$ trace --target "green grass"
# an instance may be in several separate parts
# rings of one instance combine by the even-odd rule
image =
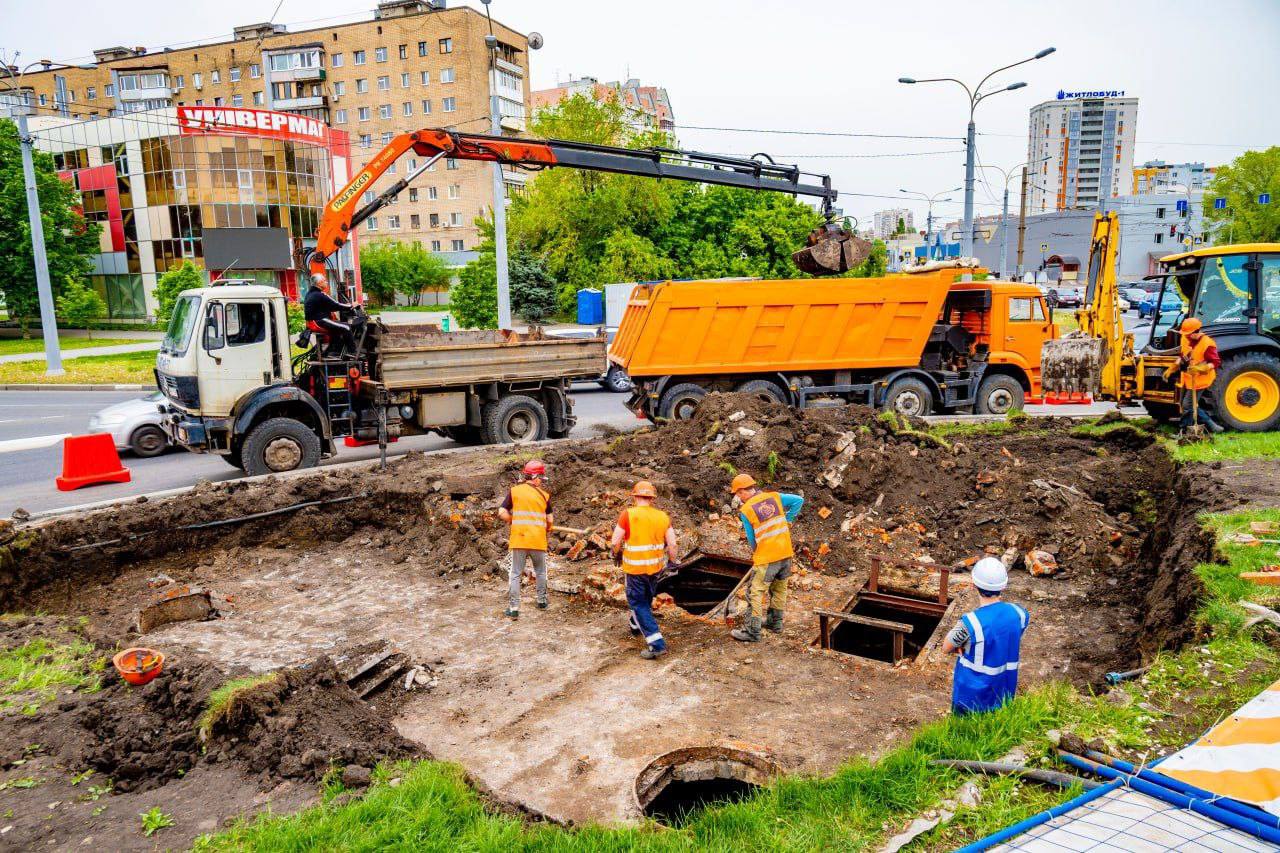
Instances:
[[[1085,421],[1071,428],[1070,434],[1077,436],[1096,438],[1102,438],[1114,431],[1134,428],[1145,429],[1151,425],[1152,421],[1148,418],[1138,418],[1111,422],[1104,424],[1099,424],[1096,419]]]
[[[41,704],[54,698],[60,686],[89,691],[99,689],[101,673],[105,666],[105,659],[95,656],[93,646],[77,638],[61,643],[38,637],[20,646],[0,651],[0,711],[19,706],[24,713],[34,713]]]
[[[151,351],[107,356],[89,356],[64,361],[65,374],[58,377],[45,376],[45,364],[44,360],[0,364],[0,384],[102,384],[155,384],[153,371],[156,361],[156,352]]]
[[[1254,433],[1233,433],[1214,434],[1208,441],[1180,445],[1170,442],[1170,451],[1176,460],[1186,462],[1206,462],[1266,457],[1273,458],[1280,457],[1280,432]]]
[[[151,341],[140,339],[99,338],[91,339],[78,337],[59,337],[59,345],[62,350],[73,350],[109,346],[144,343]],[[44,349],[43,339],[37,336],[30,339],[12,338],[0,338],[0,355],[7,355],[31,353],[43,353]]]
[[[207,702],[206,708],[199,718],[197,724],[197,731],[202,742],[207,741],[213,727],[228,714],[234,700],[238,697],[264,684],[277,681],[280,677],[279,673],[270,672],[232,679],[211,692]]]

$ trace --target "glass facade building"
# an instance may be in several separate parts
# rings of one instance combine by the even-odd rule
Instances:
[[[101,253],[95,258],[92,282],[106,301],[111,319],[145,319],[155,314],[154,290],[158,276],[187,260],[204,270],[208,280],[220,275],[272,284],[297,299],[306,252],[312,247],[323,206],[350,174],[347,136],[312,119],[263,110],[170,108],[90,121],[37,119],[32,126],[37,146],[52,153],[61,174],[80,190],[86,218],[102,222]],[[358,287],[354,244],[339,253],[338,267]]]

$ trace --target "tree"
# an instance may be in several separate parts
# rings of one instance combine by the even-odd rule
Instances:
[[[1205,221],[1213,229],[1214,243],[1280,242],[1280,146],[1273,146],[1264,151],[1247,151],[1229,164],[1218,168],[1214,178],[1206,187],[1203,196]],[[1219,197],[1226,197],[1226,209],[1214,209],[1213,200]],[[1259,204],[1259,197],[1269,193],[1272,199],[1269,204]]]
[[[16,126],[10,120],[0,120],[0,283],[10,315],[18,320],[26,338],[31,319],[39,316],[38,297],[20,147]],[[85,220],[80,209],[80,196],[71,184],[58,177],[52,155],[35,150],[33,157],[37,190],[39,196],[49,275],[56,296],[68,280],[80,280],[91,272],[91,257],[99,252],[99,224]]]
[[[106,303],[96,290],[81,281],[72,279],[67,281],[62,290],[62,294],[56,298],[56,312],[60,320],[68,326],[84,326],[91,340],[94,321],[103,317],[107,311]]]
[[[521,247],[509,259],[509,278],[513,311],[527,321],[534,323],[543,322],[557,311],[557,294],[556,283],[547,271],[544,262]]]
[[[450,309],[463,328],[497,329],[497,303],[496,259],[493,252],[482,252],[479,257],[466,265],[459,274],[458,280],[450,290]]]
[[[449,289],[454,274],[445,259],[439,255],[428,251],[418,243],[409,244],[399,243],[396,252],[399,258],[398,275],[395,288],[407,298],[412,305],[420,305],[423,291],[437,292]]]
[[[178,295],[185,290],[203,287],[205,283],[204,273],[189,261],[184,261],[181,265],[173,268],[159,277],[154,294],[157,303],[156,318],[159,323],[167,325]]]
[[[360,247],[359,258],[362,285],[365,292],[371,295],[378,305],[384,306],[393,302],[396,291],[396,261],[394,247],[399,244],[391,241],[372,241]]]
[[[901,217],[899,217],[895,228],[894,235],[895,236],[906,233],[905,219]]]

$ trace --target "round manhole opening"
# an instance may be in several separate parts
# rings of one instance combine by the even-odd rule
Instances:
[[[694,813],[704,808],[736,802],[750,795],[758,788],[769,783],[780,771],[777,765],[760,754],[730,747],[712,746],[680,748],[654,759],[636,778],[635,797],[640,812],[660,823],[672,826],[681,825]]]

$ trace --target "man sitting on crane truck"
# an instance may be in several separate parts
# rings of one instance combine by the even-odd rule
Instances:
[[[337,313],[341,316],[353,310],[354,306],[334,299],[329,293],[329,286],[326,276],[321,273],[313,273],[312,278],[312,285],[304,298],[304,317],[309,326],[313,325],[337,340],[338,346],[334,350],[341,357],[355,354],[356,348],[350,325],[333,319],[333,314]]]

